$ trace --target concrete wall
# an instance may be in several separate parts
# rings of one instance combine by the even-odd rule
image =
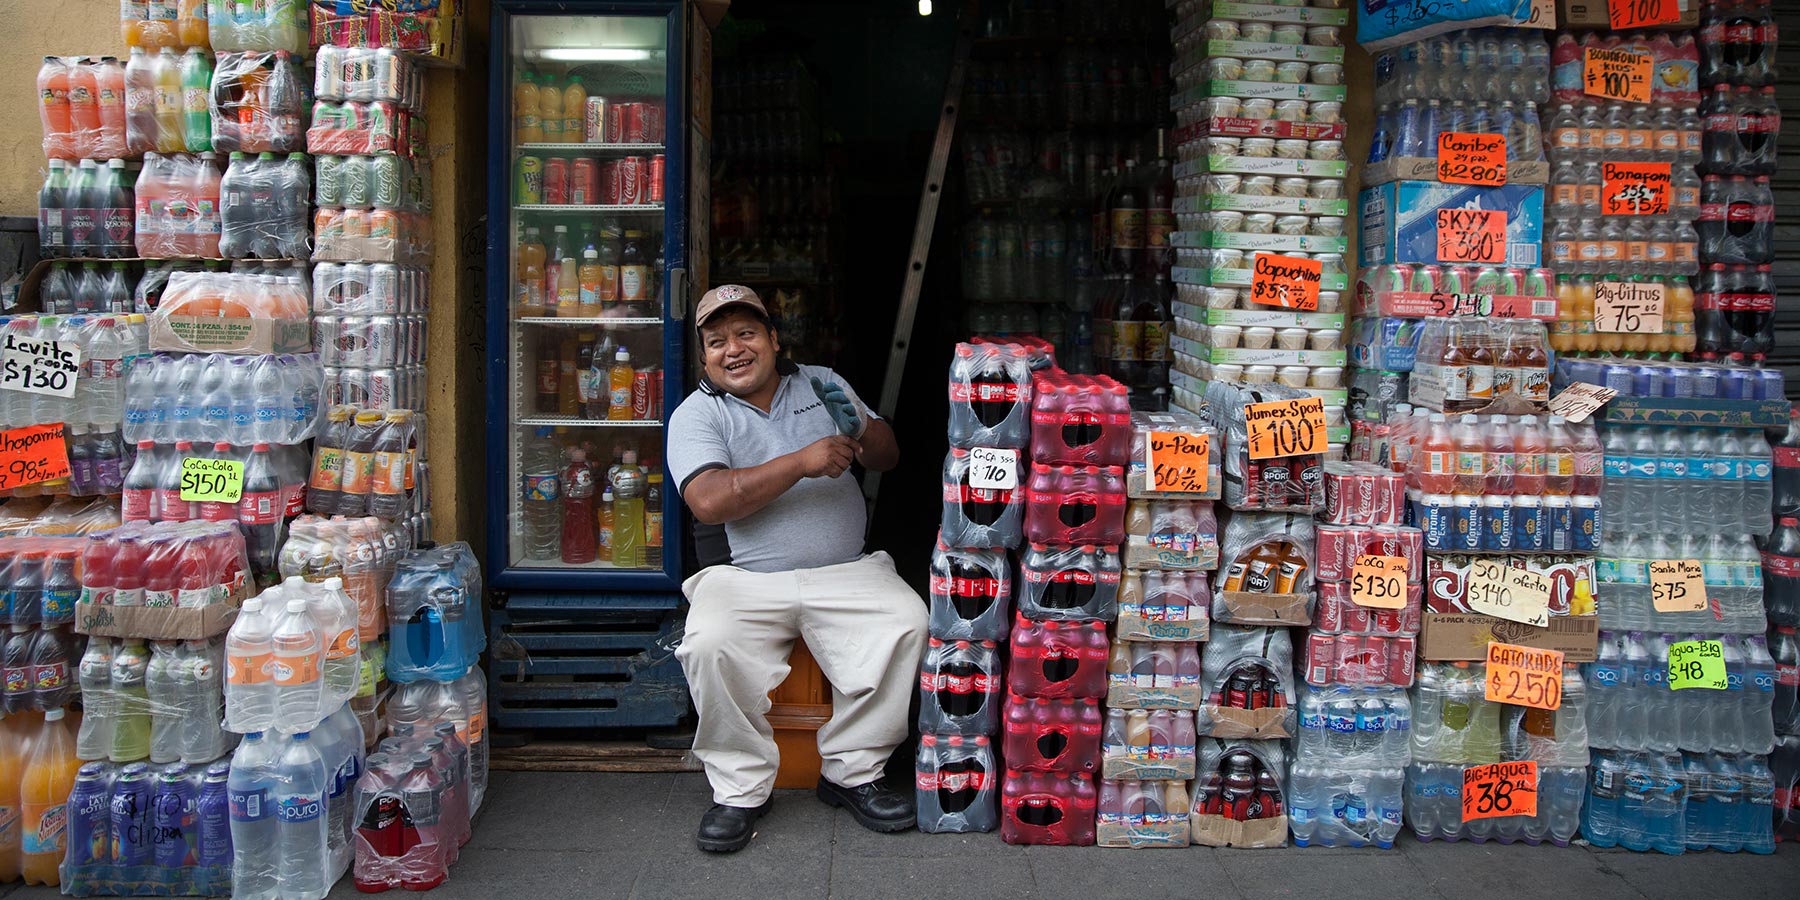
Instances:
[[[465,66],[428,69],[426,116],[433,169],[434,241],[428,338],[428,445],[436,539],[469,541],[479,550],[484,546],[485,396],[485,237],[487,0],[465,0]],[[34,216],[44,169],[35,88],[36,73],[43,55],[127,55],[118,24],[118,0],[0,0],[0,22],[5,22],[4,54],[0,54],[0,215]]]

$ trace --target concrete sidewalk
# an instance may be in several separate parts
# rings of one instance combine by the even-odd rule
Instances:
[[[645,898],[778,900],[892,898],[908,900],[964,894],[951,883],[966,882],[968,897],[1155,900],[1159,898],[1357,900],[1520,898],[1522,889],[1587,900],[1732,898],[1736,900],[1793,900],[1800,895],[1800,845],[1782,845],[1774,856],[1708,853],[1679,856],[1526,845],[1420,843],[1405,835],[1392,851],[1324,849],[1139,851],[1005,845],[994,835],[875,835],[817,801],[810,791],[782,791],[749,848],[730,857],[702,854],[692,836],[711,795],[702,774],[588,774],[496,772],[473,839],[445,885],[425,896],[442,899],[507,897],[535,900]],[[54,890],[13,886],[0,894],[6,900],[53,900]],[[333,898],[359,897],[347,878],[331,893]]]

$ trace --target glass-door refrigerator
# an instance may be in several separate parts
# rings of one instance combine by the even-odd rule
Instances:
[[[682,569],[679,497],[663,474],[665,421],[680,399],[684,369],[687,236],[685,116],[687,10],[683,3],[495,0],[491,31],[488,350],[489,580],[512,619],[559,610],[668,611],[676,607]]]

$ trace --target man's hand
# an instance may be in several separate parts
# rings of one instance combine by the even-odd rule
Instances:
[[[853,438],[860,438],[867,427],[867,421],[861,409],[847,394],[841,386],[835,383],[826,384],[816,377],[812,377],[810,381],[815,392],[836,424],[841,434]]]
[[[841,434],[817,440],[796,452],[805,478],[835,478],[842,474],[855,459],[862,446],[854,440]]]

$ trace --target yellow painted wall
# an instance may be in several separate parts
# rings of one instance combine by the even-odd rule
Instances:
[[[429,152],[433,163],[434,242],[427,352],[427,434],[435,534],[439,541],[468,540],[480,551],[484,547],[485,435],[485,233],[487,0],[468,0],[465,5],[465,67],[428,69],[426,115]],[[44,170],[35,89],[35,76],[43,55],[126,55],[118,23],[119,0],[0,0],[0,23],[5,23],[4,54],[0,54],[0,215],[34,216]]]

